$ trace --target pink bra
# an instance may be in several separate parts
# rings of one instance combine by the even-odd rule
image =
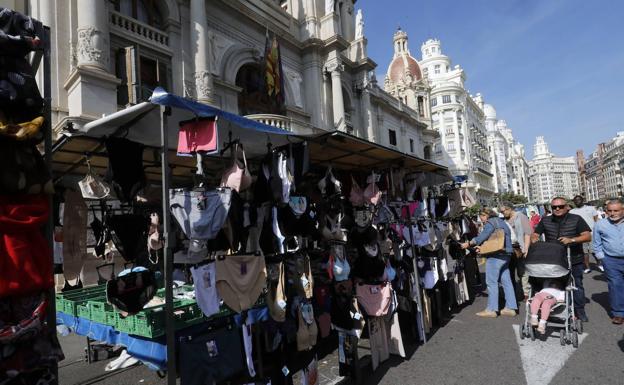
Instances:
[[[223,173],[221,181],[221,187],[228,187],[238,192],[243,191],[250,187],[252,180],[247,164],[244,150],[241,147],[240,151],[242,152],[243,163],[242,166],[238,158],[239,145],[237,143],[232,151],[232,165]]]
[[[364,191],[363,196],[366,202],[376,205],[381,200],[382,193],[377,186],[375,182],[375,173],[373,172],[371,177],[371,181]]]
[[[352,175],[351,180],[352,178],[352,185],[350,193],[349,200],[353,206],[360,207],[358,206],[363,206],[366,202],[363,191],[356,181]]]

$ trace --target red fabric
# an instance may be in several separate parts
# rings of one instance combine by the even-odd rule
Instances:
[[[204,152],[208,154],[215,153],[218,147],[218,136],[216,120],[209,118],[204,118],[200,119],[180,122],[180,126],[177,152],[180,154],[190,154],[198,152]]]
[[[530,224],[533,230],[535,230],[535,228],[539,223],[541,219],[541,217],[537,214],[536,214],[530,218]]]
[[[48,219],[49,213],[48,197],[44,195],[25,195],[21,196],[0,196],[0,297],[24,294],[37,290],[48,289],[52,287],[54,283],[52,271],[52,257],[50,249],[41,229]]]

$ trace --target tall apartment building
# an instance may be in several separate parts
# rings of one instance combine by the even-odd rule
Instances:
[[[466,186],[476,197],[481,203],[489,203],[495,191],[491,169],[491,161],[488,150],[483,99],[479,93],[473,97],[465,88],[466,74],[458,64],[451,68],[451,59],[442,53],[440,40],[430,39],[421,45],[422,60],[418,64],[430,87],[431,120],[433,129],[440,133],[440,139],[434,146],[434,158],[441,163],[448,165],[449,169],[454,176],[465,176],[467,180]]]
[[[512,129],[508,127],[505,120],[498,120],[495,108],[489,104],[485,104],[484,109],[486,118],[485,123],[488,135],[488,150],[490,155],[492,167],[490,172],[493,174],[494,184],[496,193],[502,193],[511,192],[518,195],[522,195],[528,198],[530,194],[528,179],[528,164],[525,157],[524,146],[516,141],[513,137]]]
[[[604,181],[604,194],[603,198],[607,199],[613,197],[620,197],[623,195],[624,181],[624,132],[618,132],[616,136],[610,141],[604,144],[604,148],[602,160],[602,178]]]
[[[530,196],[531,201],[539,203],[548,203],[554,196],[562,196],[567,198],[571,198],[580,193],[579,179],[576,161],[574,157],[558,157],[551,153],[543,136],[537,136],[534,148],[534,154],[533,158],[529,163],[529,174]]]

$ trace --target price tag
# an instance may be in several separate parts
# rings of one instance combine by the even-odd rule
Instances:
[[[304,288],[308,286],[309,284],[309,280],[305,277],[306,276],[302,274],[301,279],[300,277],[302,285]]]
[[[289,372],[290,373],[289,369],[285,366],[282,369],[282,374],[283,372],[284,376],[288,376]]]
[[[286,308],[287,304],[283,299],[281,299],[277,301],[277,304],[282,310]]]

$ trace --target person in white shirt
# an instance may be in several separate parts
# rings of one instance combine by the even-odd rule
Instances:
[[[593,231],[595,223],[599,218],[599,214],[594,206],[586,205],[584,199],[581,195],[576,195],[573,199],[574,205],[577,207],[569,211],[582,217]],[[585,268],[584,273],[588,273],[591,271],[590,266],[590,255],[594,255],[598,269],[604,273],[604,269],[599,259],[595,258],[592,242],[587,242],[583,243],[584,261]]]

